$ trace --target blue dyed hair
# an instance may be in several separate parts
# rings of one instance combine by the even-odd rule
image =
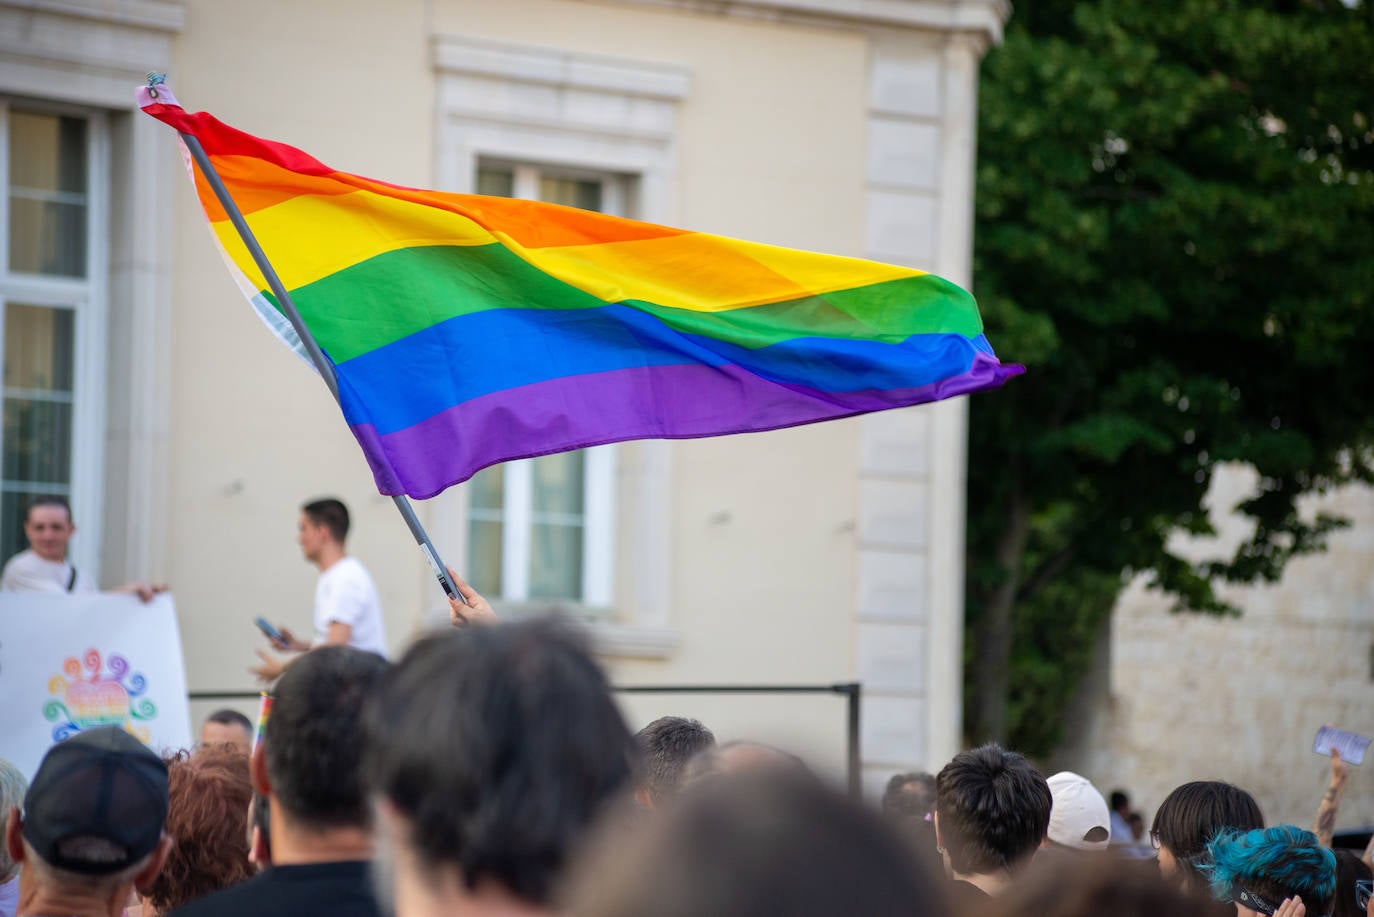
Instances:
[[[1321,846],[1314,833],[1289,825],[1282,825],[1266,829],[1223,832],[1207,845],[1211,863],[1201,868],[1207,872],[1213,896],[1223,901],[1233,900],[1233,891],[1239,886],[1275,905],[1292,895],[1301,897],[1310,915],[1330,914],[1336,888],[1336,864],[1333,852]]]

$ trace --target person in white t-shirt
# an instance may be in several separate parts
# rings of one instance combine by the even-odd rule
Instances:
[[[96,583],[86,572],[77,570],[67,559],[68,545],[76,530],[68,500],[59,496],[38,496],[26,507],[24,532],[31,547],[9,558],[0,574],[0,591],[90,594],[98,591]],[[166,589],[165,585],[136,582],[114,588],[111,592],[136,595],[145,602]]]
[[[315,593],[313,622],[315,635],[310,643],[301,642],[288,629],[280,628],[280,638],[271,640],[276,649],[300,652],[324,645],[345,645],[386,656],[386,641],[378,593],[373,580],[361,562],[346,553],[345,543],[350,523],[347,507],[337,499],[327,498],[309,502],[302,507],[298,524],[298,540],[305,558],[320,570]],[[249,670],[263,680],[269,681],[277,678],[289,663],[260,650],[256,652],[263,664]]]

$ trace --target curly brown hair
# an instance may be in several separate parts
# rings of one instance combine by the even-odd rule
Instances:
[[[175,843],[166,863],[147,891],[147,899],[161,913],[249,878],[254,873],[248,859],[247,812],[252,795],[248,758],[235,750],[210,747],[193,754],[183,751],[168,759],[169,805],[166,830]]]

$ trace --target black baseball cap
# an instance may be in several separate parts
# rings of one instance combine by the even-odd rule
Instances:
[[[117,872],[142,860],[155,849],[164,829],[168,808],[168,780],[166,763],[129,733],[118,727],[103,727],[82,732],[53,746],[45,756],[26,793],[22,835],[41,860],[54,867],[81,874],[99,875]],[[117,855],[93,863],[89,857],[64,854],[68,841],[77,838],[99,838],[115,846]]]

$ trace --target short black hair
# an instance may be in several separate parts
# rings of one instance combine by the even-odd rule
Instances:
[[[254,727],[250,719],[238,711],[228,708],[224,708],[215,711],[206,718],[206,723],[215,723],[223,725],[231,725],[240,727],[251,737],[254,732]]]
[[[570,626],[547,618],[439,633],[415,642],[370,698],[365,716],[367,775],[372,791],[387,799],[410,824],[406,836],[425,869],[434,874],[453,869],[470,890],[485,880],[496,882],[527,903],[547,904],[575,843],[607,802],[631,784],[639,751],[611,696],[609,686],[582,639]]]
[[[345,542],[350,526],[349,511],[343,502],[335,498],[321,498],[304,504],[301,509],[314,525],[326,527],[334,540],[340,544]]]
[[[362,742],[361,713],[364,699],[373,692],[389,665],[380,656],[347,646],[323,646],[302,655],[284,672],[273,691],[273,705],[263,738],[272,793],[284,813],[307,826],[322,828],[370,825],[370,807],[362,777]]]
[[[1111,811],[1118,812],[1129,806],[1129,799],[1128,794],[1123,790],[1117,789],[1110,792],[1109,806]]]
[[[267,858],[267,864],[271,862],[270,800],[268,796],[255,793],[253,798],[250,828],[257,828],[262,846]],[[259,869],[265,865],[260,863]]]
[[[47,506],[62,508],[66,513],[70,524],[73,520],[70,503],[66,497],[59,495],[38,495],[28,502],[25,509],[24,524],[28,523],[31,511],[36,508]]]
[[[1021,755],[991,743],[957,755],[936,775],[938,828],[953,871],[963,875],[979,875],[1013,867],[1034,852],[1046,838],[1052,804],[1051,792],[1044,777]]]
[[[1357,908],[1356,881],[1374,879],[1374,870],[1354,851],[1342,848],[1337,848],[1333,850],[1336,863],[1336,895],[1332,910],[1332,917],[1364,917],[1364,913]]]
[[[914,856],[876,815],[858,806],[809,773],[794,768],[742,771],[686,788],[671,810],[631,825],[608,824],[598,835],[572,881],[569,906],[563,912],[576,917],[700,917],[759,917],[773,914],[806,917],[858,914],[867,917],[922,917],[947,914],[943,881],[935,873],[933,860]]]
[[[1200,893],[1207,889],[1208,879],[1201,867],[1208,863],[1207,846],[1218,834],[1228,829],[1247,831],[1264,827],[1263,815],[1254,797],[1243,789],[1221,781],[1194,781],[1179,786],[1166,797],[1156,811],[1151,831],[1179,864],[1181,884]]]
[[[898,773],[888,780],[881,802],[881,808],[884,815],[890,818],[912,818],[923,819],[934,810],[936,797],[936,779],[933,775],[923,772]]]
[[[655,720],[640,730],[635,737],[643,753],[643,777],[650,794],[657,801],[673,794],[679,786],[688,761],[700,751],[716,745],[714,733],[697,720],[676,716],[666,716]]]

